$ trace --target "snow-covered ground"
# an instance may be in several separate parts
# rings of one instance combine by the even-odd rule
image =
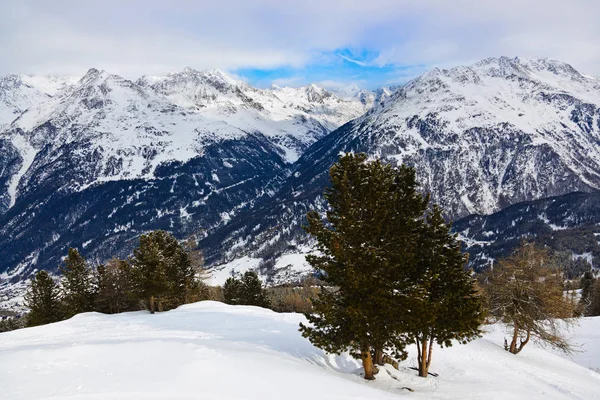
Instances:
[[[505,352],[502,347],[502,332],[496,329],[469,345],[434,351],[432,370],[440,377],[420,378],[407,367],[415,364],[413,352],[398,371],[390,367],[380,372],[376,381],[367,382],[358,376],[358,363],[346,355],[329,357],[298,334],[298,323],[305,318],[296,314],[279,314],[255,307],[229,306],[215,302],[203,302],[181,307],[173,311],[151,315],[145,312],[106,315],[87,313],[59,323],[0,334],[0,399],[112,399],[116,400],[145,399],[396,399],[400,396],[422,399],[600,399],[600,374],[530,345],[518,357]],[[583,319],[580,328],[589,351],[600,347],[600,318]],[[412,393],[402,387],[415,389]]]

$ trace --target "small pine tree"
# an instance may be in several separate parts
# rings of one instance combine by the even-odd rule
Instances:
[[[240,296],[244,305],[251,305],[265,308],[269,308],[271,304],[266,289],[264,289],[261,281],[255,271],[246,271],[241,279]]]
[[[240,280],[232,277],[227,279],[223,287],[223,293],[226,304],[239,305],[251,305],[265,308],[269,308],[271,304],[267,291],[263,288],[262,283],[255,271],[246,271]]]
[[[64,265],[60,267],[62,274],[61,284],[63,292],[63,302],[66,316],[70,317],[79,313],[94,311],[95,293],[95,289],[93,285],[93,279],[91,270],[89,269],[85,260],[76,249],[72,248],[68,250],[68,255],[64,261]]]
[[[138,299],[147,301],[148,310],[153,314],[156,310],[157,301],[159,312],[162,308],[161,299],[166,293],[168,289],[164,256],[158,243],[155,239],[155,234],[153,232],[149,234],[141,235],[139,246],[133,250],[133,257],[131,261],[132,267],[132,275],[133,291]]]
[[[139,303],[133,295],[133,286],[131,276],[131,267],[128,261],[114,258],[105,265],[99,266],[96,270],[97,294],[95,307],[97,311],[110,314],[138,310],[139,308]]]
[[[580,281],[581,292],[580,303],[581,308],[584,315],[589,315],[590,308],[591,304],[591,295],[593,288],[595,279],[591,271],[586,271]]]
[[[177,242],[174,237],[170,236],[165,246],[172,247],[172,251],[165,255],[166,265],[166,276],[168,283],[168,296],[170,307],[174,307],[203,299],[207,297],[207,287],[198,279],[198,275],[201,271],[202,265],[201,266],[202,259],[198,252],[194,250],[189,242],[184,247]]]
[[[233,305],[237,305],[242,304],[241,299],[241,281],[233,277],[229,277],[225,282],[223,286],[223,295],[225,303]]]
[[[600,279],[596,279],[590,291],[589,300],[589,306],[587,312],[587,316],[600,316]]]
[[[450,225],[445,222],[441,209],[435,204],[428,217],[422,233],[419,256],[419,277],[413,282],[421,288],[420,296],[416,297],[411,307],[413,314],[409,330],[409,340],[416,343],[419,367],[419,376],[427,378],[432,356],[433,344],[437,343],[441,347],[452,345],[452,340],[457,340],[461,343],[465,343],[479,336],[484,317],[482,300],[476,288],[476,283],[470,272],[464,269],[468,256],[462,252],[460,243],[450,231]]]
[[[40,271],[32,278],[31,283],[25,296],[25,305],[31,310],[27,316],[27,326],[36,326],[56,322],[64,319],[61,306],[59,289],[57,285],[45,270]]]
[[[505,347],[511,354],[518,354],[532,338],[542,344],[546,344],[566,352],[571,352],[571,347],[562,332],[561,322],[568,325],[574,315],[575,305],[571,299],[563,294],[563,278],[560,268],[556,266],[547,250],[538,247],[531,243],[523,243],[511,256],[499,261],[487,275],[487,282],[486,289],[489,297],[490,313],[503,323],[510,327],[512,331],[512,340]]]

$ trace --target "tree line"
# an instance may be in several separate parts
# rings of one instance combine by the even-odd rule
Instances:
[[[25,296],[25,304],[31,310],[27,316],[27,326],[34,326],[59,321],[80,313],[92,311],[111,313],[147,309],[152,313],[174,308],[180,305],[208,298],[208,288],[199,277],[202,266],[202,256],[194,250],[192,241],[181,244],[170,233],[159,230],[141,235],[139,245],[133,251],[133,255],[127,260],[114,258],[105,264],[92,268],[76,249],[71,248],[59,269],[62,274],[58,283],[44,270],[40,271],[33,277],[28,291]]]
[[[25,297],[25,304],[30,310],[25,319],[25,326],[36,326],[64,320],[80,313],[93,311],[110,314],[146,309],[151,313],[169,310],[184,304],[205,300],[215,300],[234,305],[249,305],[271,308],[277,311],[308,311],[311,305],[308,295],[302,296],[303,291],[285,287],[265,288],[255,271],[248,271],[239,278],[229,277],[223,287],[211,287],[203,282],[203,260],[201,252],[195,248],[195,241],[191,239],[182,243],[165,231],[158,230],[140,236],[139,245],[134,249],[131,257],[125,260],[116,258],[94,268],[81,255],[77,249],[71,248],[59,268],[61,276],[58,282],[46,271],[41,270],[33,277]],[[5,324],[7,330],[23,327],[11,318]]]

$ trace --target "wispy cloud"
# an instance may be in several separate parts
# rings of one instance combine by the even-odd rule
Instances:
[[[301,84],[303,80],[359,81],[368,86],[408,77],[412,73],[432,65],[453,65],[490,56],[518,56],[549,57],[569,62],[583,72],[600,75],[600,2],[587,0],[505,0],[501,1],[443,0],[305,0],[301,1],[261,0],[181,0],[170,2],[159,0],[84,0],[7,0],[0,3],[0,74],[12,72],[81,74],[89,67],[103,68],[128,76],[136,76],[142,73],[162,73],[190,66],[197,68],[219,68],[235,72],[264,84],[297,76],[296,83]]]

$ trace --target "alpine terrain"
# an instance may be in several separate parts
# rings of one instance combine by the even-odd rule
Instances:
[[[546,59],[526,59],[501,57],[487,59],[467,67],[463,66],[450,69],[434,69],[400,88],[364,115],[344,125],[311,146],[294,165],[290,175],[282,184],[277,193],[258,202],[249,210],[205,238],[202,244],[219,277],[254,267],[276,281],[293,279],[309,270],[302,256],[312,248],[301,228],[307,209],[324,207],[321,194],[328,181],[328,169],[344,152],[364,152],[395,164],[406,163],[415,167],[423,190],[430,192],[434,201],[442,205],[452,219],[474,214],[491,214],[515,203],[575,192],[592,192],[600,188],[600,80],[580,73],[568,64]]]
[[[169,230],[181,238],[204,233],[227,222],[240,209],[273,190],[289,173],[291,166],[308,147],[342,124],[363,114],[377,99],[377,94],[361,92],[342,98],[314,85],[298,88],[258,89],[216,70],[199,71],[188,68],[165,76],[145,76],[135,81],[92,68],[81,79],[12,75],[0,79],[0,269],[3,279],[26,277],[33,269],[56,270],[69,247],[78,247],[92,262],[101,262],[115,255],[127,256],[139,233],[160,228]]]

